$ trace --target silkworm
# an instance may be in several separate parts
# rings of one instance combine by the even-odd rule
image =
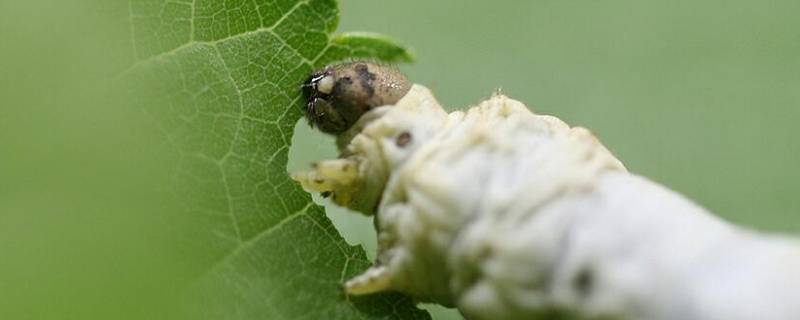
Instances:
[[[567,313],[582,318],[609,317],[625,319],[800,319],[800,259],[798,241],[764,235],[729,224],[675,192],[627,171],[623,164],[586,129],[568,125],[555,117],[536,114],[520,102],[497,93],[468,110],[447,113],[424,85],[408,84],[400,74],[372,64],[353,63],[335,66],[313,73],[306,84],[307,119],[320,130],[337,135],[340,158],[318,162],[312,170],[292,175],[307,191],[324,193],[336,203],[374,217],[379,245],[374,266],[344,284],[346,293],[355,295],[398,290],[420,299],[458,308],[468,319],[534,319]],[[361,76],[364,69],[374,76]]]

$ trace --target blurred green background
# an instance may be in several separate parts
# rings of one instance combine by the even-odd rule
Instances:
[[[729,220],[763,230],[800,232],[800,142],[796,139],[800,110],[800,1],[491,1],[415,0],[397,1],[341,0],[341,31],[369,30],[389,35],[412,47],[418,59],[414,64],[400,67],[414,82],[428,86],[449,109],[465,108],[488,97],[495,88],[529,105],[535,112],[556,115],[572,125],[586,126],[633,171],[675,189]],[[299,124],[289,168],[305,168],[311,160],[336,155],[331,143]],[[370,253],[374,253],[374,237],[369,220],[328,205],[329,215],[350,242],[364,243]],[[455,314],[435,312],[435,319],[459,318]]]
[[[569,123],[589,128],[632,170],[679,191],[727,219],[759,229],[795,233],[800,230],[800,167],[800,142],[794,139],[800,112],[800,2],[794,1],[443,1],[408,0],[403,1],[341,0],[341,31],[368,31],[384,33],[415,49],[418,62],[400,67],[412,81],[426,85],[451,109],[463,108],[487,98],[496,87],[529,105],[536,112],[556,115]],[[95,5],[127,6],[126,2],[98,1],[0,1],[0,309],[3,319],[171,318],[162,312],[192,271],[192,261],[174,261],[179,241],[186,238],[172,221],[181,218],[160,215],[169,201],[157,190],[147,189],[162,180],[164,155],[154,153],[148,142],[157,141],[156,129],[140,131],[146,116],[101,90],[113,90],[107,80],[125,59],[108,50],[111,43],[129,35],[106,26],[123,23],[127,17],[106,17]],[[331,140],[313,132],[301,121],[291,149],[289,170],[304,169],[315,159],[336,156]],[[374,254],[374,233],[369,219],[329,206],[329,215],[351,243],[363,243],[370,254]],[[458,319],[454,312],[434,309],[435,319]]]

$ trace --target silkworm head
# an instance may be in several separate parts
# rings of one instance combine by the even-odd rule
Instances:
[[[330,66],[312,73],[303,85],[303,93],[306,100],[305,115],[311,125],[326,133],[337,135],[346,131],[365,113],[374,108],[386,105],[393,105],[403,97],[410,89],[411,85],[404,75],[392,67],[366,62],[352,62]]]

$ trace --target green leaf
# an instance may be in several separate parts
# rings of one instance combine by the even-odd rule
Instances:
[[[191,282],[188,309],[194,318],[223,319],[371,319],[375,318],[428,319],[429,315],[415,307],[409,298],[394,294],[349,299],[341,293],[341,283],[370,265],[362,248],[349,246],[335,230],[321,207],[313,204],[309,195],[290,180],[286,172],[287,157],[294,125],[302,116],[303,101],[298,88],[313,69],[338,60],[360,58],[397,62],[411,61],[411,57],[404,47],[382,36],[360,33],[331,36],[338,22],[337,4],[332,0],[206,0],[184,1],[141,0],[129,2],[131,48],[136,60],[121,76],[130,89],[130,97],[155,123],[163,138],[160,150],[171,168],[167,184],[184,212],[175,223],[188,227],[193,238],[184,243],[196,264]]]

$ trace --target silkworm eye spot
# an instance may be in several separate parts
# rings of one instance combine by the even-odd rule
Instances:
[[[398,135],[395,140],[395,143],[397,146],[402,148],[406,146],[410,143],[412,139],[412,136],[409,132],[405,131]]]
[[[333,90],[334,84],[334,80],[332,76],[326,75],[321,78],[316,84],[316,90],[321,93],[326,94],[330,94]]]

